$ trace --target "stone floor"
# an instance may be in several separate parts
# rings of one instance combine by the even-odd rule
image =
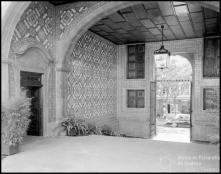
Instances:
[[[52,137],[48,138],[40,137],[28,137],[20,147],[20,153],[6,157],[2,161],[2,172],[166,172],[219,172],[219,146],[215,145],[191,143],[182,143],[136,138],[115,137],[105,136],[97,136],[72,137]]]
[[[156,133],[158,134],[151,139],[156,140],[166,141],[177,142],[190,143],[190,128],[183,128],[169,127],[161,126],[157,126],[156,129]]]
[[[1,160],[5,158],[6,157],[8,156],[3,154],[1,156]]]

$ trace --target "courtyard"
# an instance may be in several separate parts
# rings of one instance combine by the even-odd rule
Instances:
[[[171,127],[157,126],[156,131],[156,136],[153,136],[152,138],[153,140],[166,141],[175,142],[190,143],[190,129],[188,128],[177,128]]]
[[[46,138],[42,137],[28,136],[20,147],[20,152],[14,155],[8,156],[2,160],[2,172],[165,172],[219,172],[219,146],[213,145],[194,143],[183,143],[162,141],[137,138],[131,138],[91,135],[93,136],[71,137],[50,137]]]
[[[6,150],[11,151],[11,145],[19,145],[20,150],[17,154],[4,152],[2,147],[2,172],[9,172],[219,172],[220,94],[220,16],[220,5],[218,1],[80,1],[73,2],[63,1],[3,1],[2,6],[2,28],[1,91],[2,96],[1,113],[2,127],[1,140]]]

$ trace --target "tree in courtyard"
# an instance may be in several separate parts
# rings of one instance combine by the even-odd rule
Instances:
[[[176,105],[176,100],[179,95],[185,95],[183,94],[189,95],[189,89],[190,85],[188,81],[180,81],[181,80],[191,80],[191,75],[192,71],[191,66],[189,63],[185,63],[180,66],[179,67],[176,63],[177,61],[176,59],[172,59],[169,67],[165,69],[157,69],[156,73],[157,85],[157,95],[164,100],[164,105],[166,104],[170,104],[171,100],[173,103],[175,107]],[[179,81],[175,81],[178,80],[180,80]],[[175,111],[176,113],[176,108]]]

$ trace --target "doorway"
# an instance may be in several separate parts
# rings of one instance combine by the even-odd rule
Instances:
[[[21,81],[20,79],[21,85],[21,87],[25,88],[27,92],[27,97],[28,97],[32,98],[31,103],[31,116],[29,117],[31,120],[27,131],[27,135],[38,136],[42,136],[43,134],[42,113],[42,109],[41,90],[42,86],[41,81],[41,73],[37,73],[21,71],[20,75],[21,77]]]
[[[191,105],[192,85],[191,80],[192,82],[192,67],[190,62],[186,58],[179,55],[172,55],[170,61],[168,68],[164,69],[157,69],[156,76],[156,104],[155,109],[156,107],[155,128],[155,135],[152,139],[166,141],[185,142],[187,143],[191,141]]]

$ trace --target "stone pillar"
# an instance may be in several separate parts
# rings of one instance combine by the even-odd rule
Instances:
[[[4,59],[4,57],[1,62],[1,85],[2,83],[1,88],[2,86],[1,91],[1,102],[4,103],[8,102],[9,98],[9,67],[10,61],[8,59]]]
[[[55,106],[56,112],[56,122],[53,123],[52,126],[53,133],[52,134],[56,136],[61,136],[66,135],[66,133],[59,125],[59,124],[64,117],[64,98],[63,93],[65,89],[64,84],[64,79],[63,79],[66,72],[63,68],[59,67],[56,67],[56,72],[55,70],[56,75],[55,82],[56,88],[55,93],[56,91],[55,101],[56,99],[56,108]]]
[[[58,121],[65,116],[63,116],[63,99],[62,90],[65,90],[61,88],[63,87],[61,86],[63,86],[62,83],[63,80],[62,79],[65,72],[63,71],[62,70],[62,69],[57,67],[56,70],[56,83],[55,81],[56,85],[56,120]]]

